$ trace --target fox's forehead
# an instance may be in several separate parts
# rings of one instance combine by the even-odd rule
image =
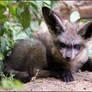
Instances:
[[[63,34],[58,35],[58,37],[57,37],[59,41],[63,42],[67,44],[79,44],[83,42],[83,40],[81,36],[77,34],[77,33],[79,29],[79,25],[73,24],[69,24],[65,25],[65,32],[61,33]]]

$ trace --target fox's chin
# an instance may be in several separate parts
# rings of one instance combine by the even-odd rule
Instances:
[[[66,59],[67,62],[71,62],[75,60],[75,58],[71,59]]]

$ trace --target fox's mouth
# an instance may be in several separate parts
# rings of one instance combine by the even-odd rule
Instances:
[[[72,60],[70,59],[66,59],[67,62],[70,62]]]

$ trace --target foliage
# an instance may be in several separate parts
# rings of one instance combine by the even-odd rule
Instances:
[[[4,90],[2,91],[7,90],[8,90],[12,88],[15,88],[16,90],[20,89],[18,88],[23,85],[23,83],[19,81],[14,79],[13,76],[15,75],[11,74],[9,75],[11,76],[7,77],[2,73],[1,74],[2,78],[0,82],[0,84],[2,87],[0,90],[0,91]]]
[[[26,1],[28,0],[23,1],[25,0],[0,0],[0,71],[1,73],[4,68],[3,61],[7,55],[8,56],[11,52],[11,48],[13,48],[15,44],[21,40],[27,38],[25,37],[29,37],[32,41],[33,36],[32,35],[32,31],[38,31],[40,27],[39,26],[41,23],[42,19],[41,15],[42,15],[41,11],[41,7],[44,5],[49,7],[52,8],[55,6],[56,6],[56,1],[50,1],[40,0],[42,1],[34,0],[35,1],[30,0]],[[3,78],[2,83],[3,87],[4,86],[8,83],[10,85],[15,85],[11,83],[10,82],[10,81],[5,78]],[[13,83],[15,82],[13,81],[12,81]]]
[[[88,19],[81,19],[79,22],[85,23],[88,22]]]

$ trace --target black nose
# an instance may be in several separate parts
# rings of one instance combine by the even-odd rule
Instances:
[[[68,56],[67,55],[66,60],[70,60],[72,58]]]

